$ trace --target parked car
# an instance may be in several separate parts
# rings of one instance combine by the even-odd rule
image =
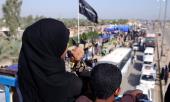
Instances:
[[[140,72],[145,73],[151,74],[149,73],[156,74],[156,69],[155,69],[153,64],[143,64],[142,69],[143,70]]]
[[[154,74],[150,73],[150,74],[147,73],[143,73],[140,78],[140,83],[145,85],[151,88],[154,88],[155,84],[155,80],[156,78]]]
[[[141,85],[136,86],[136,89],[142,90],[143,92],[143,94],[147,95],[147,97],[149,100],[149,102],[152,102],[153,99],[152,98],[153,95],[152,90],[151,88],[143,84],[139,84]],[[148,102],[148,101],[147,100],[147,102]]]
[[[144,52],[144,56],[149,55],[154,55],[154,48],[152,47],[146,47]]]
[[[143,64],[153,64],[154,62],[154,56],[152,55],[145,55],[143,58]]]

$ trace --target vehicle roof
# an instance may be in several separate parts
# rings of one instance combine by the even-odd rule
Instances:
[[[153,68],[154,67],[153,64],[143,64],[142,68],[144,68],[148,67]]]
[[[131,51],[131,48],[130,48],[120,47],[122,48],[117,48],[109,54],[105,56],[98,60],[99,63],[108,63],[106,62],[111,63],[117,65],[118,63],[122,61],[125,56]]]
[[[142,74],[147,74],[147,75],[152,73],[156,73],[156,70],[154,70],[153,65],[150,65],[146,64],[148,65],[144,64],[142,68]]]
[[[154,76],[154,75],[155,74],[150,71],[143,71],[141,75],[141,77],[145,75],[149,75]]]
[[[142,90],[143,92],[143,94],[149,95],[149,93],[147,92],[151,91],[150,87],[146,86],[148,85],[141,84],[139,85],[138,86],[137,84],[136,89]]]
[[[143,52],[146,53],[152,53],[153,55],[154,51],[154,48],[152,47],[146,47],[145,51]]]
[[[145,37],[156,37],[156,34],[154,34],[148,33],[148,35],[147,33]]]
[[[142,84],[139,85],[138,86],[137,84],[136,89],[142,90],[141,91],[145,92],[145,94],[149,94],[147,93],[146,92],[151,88],[146,85]]]
[[[154,56],[152,55],[145,55],[144,58],[144,62],[153,62],[154,58]]]

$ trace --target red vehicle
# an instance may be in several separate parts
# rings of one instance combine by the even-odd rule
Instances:
[[[145,39],[144,46],[147,47],[154,47],[155,49],[157,42],[157,35],[155,34],[147,34],[145,35]]]

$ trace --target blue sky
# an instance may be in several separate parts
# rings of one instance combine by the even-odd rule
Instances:
[[[156,1],[158,0],[85,0],[97,11],[99,18],[104,19],[131,18],[154,19],[156,19],[158,18],[159,6],[159,2]],[[21,14],[22,16],[33,15],[43,15],[49,17],[71,18],[76,18],[78,14],[77,15],[78,9],[78,0],[23,0],[22,10]],[[169,1],[168,9],[167,18],[170,19],[170,3]],[[4,0],[0,0],[0,8],[2,8],[2,4],[6,1]],[[2,18],[2,11],[0,11],[0,15]],[[81,18],[83,17],[81,16],[80,16]]]

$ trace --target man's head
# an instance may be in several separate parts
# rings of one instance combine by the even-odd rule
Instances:
[[[120,86],[122,78],[121,71],[115,66],[111,64],[103,63],[101,64],[99,64],[94,67],[91,74],[91,83],[92,91],[96,99],[107,100],[111,98],[111,102],[112,101],[114,100],[114,96],[117,96],[120,90]]]

